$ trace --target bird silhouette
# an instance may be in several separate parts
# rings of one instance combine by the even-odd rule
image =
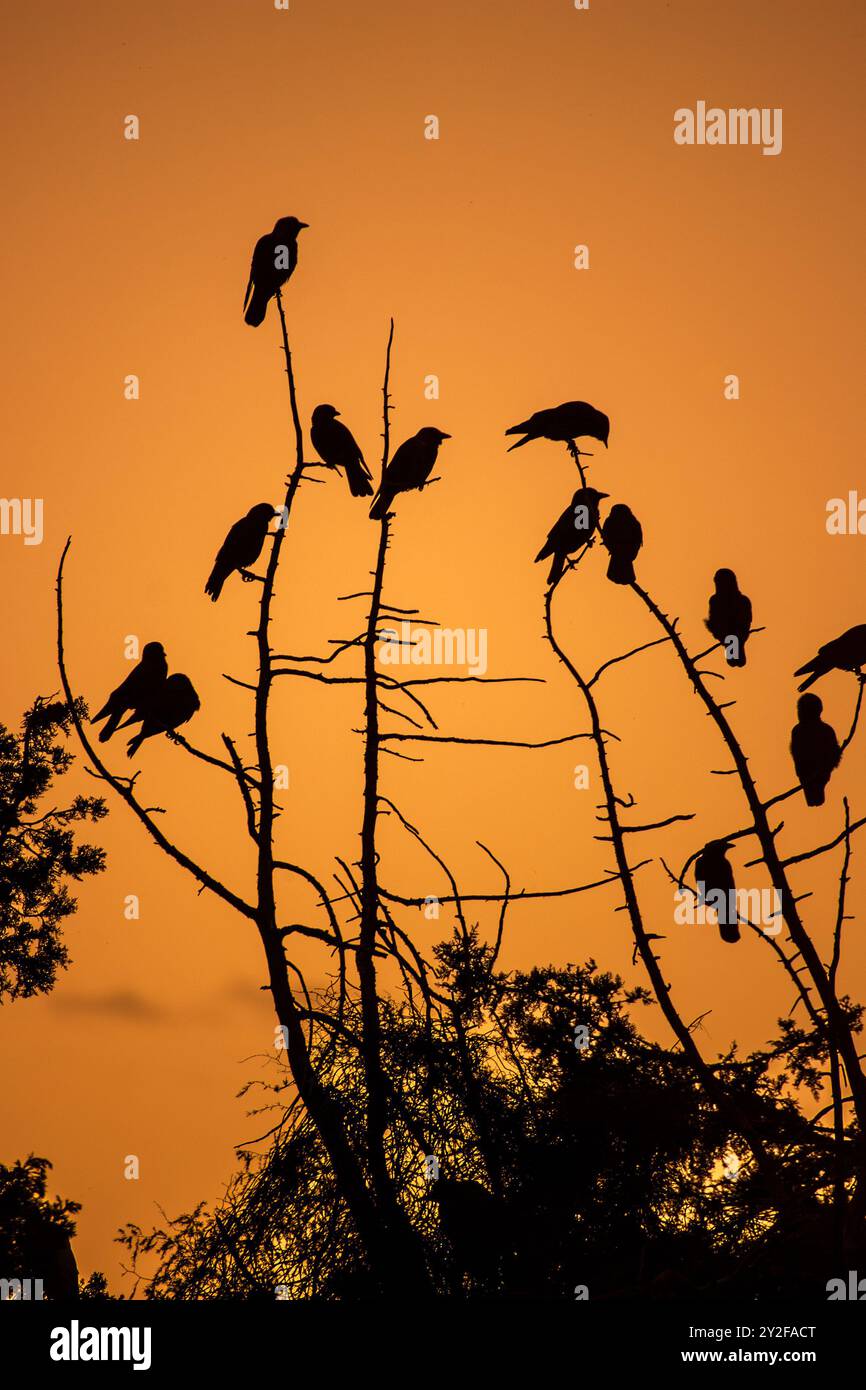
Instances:
[[[628,507],[623,504],[615,504],[611,509],[601,528],[602,542],[611,555],[606,576],[615,584],[631,584],[635,578],[633,563],[643,543],[643,535],[641,525]]]
[[[142,720],[141,730],[129,740],[127,754],[131,759],[143,741],[158,734],[172,732],[189,720],[200,709],[200,700],[188,677],[180,672],[169,676],[137,716]],[[132,716],[122,727],[137,721],[136,716]]]
[[[590,541],[599,524],[599,501],[609,495],[590,487],[583,487],[575,492],[571,502],[551,529],[544,545],[535,558],[536,563],[549,556],[553,557],[548,579],[548,586],[557,583],[563,573],[567,557],[580,549]]]
[[[360,448],[349,429],[337,418],[340,413],[333,405],[323,404],[315,408],[312,415],[311,440],[314,448],[324,462],[335,468],[342,468],[345,472],[352,496],[368,496],[374,492],[370,481],[371,475]]]
[[[807,805],[814,807],[824,804],[826,786],[841,757],[841,750],[835,730],[820,718],[824,706],[817,695],[803,694],[797,702],[798,722],[792,730],[790,749],[798,779],[803,789]]]
[[[204,591],[215,603],[219,597],[226,579],[235,571],[239,571],[244,579],[252,578],[244,573],[260,556],[271,520],[282,513],[269,503],[259,503],[250,509],[247,514],[232,526],[218,552]]]
[[[572,401],[550,408],[537,411],[526,420],[506,430],[506,435],[521,434],[525,436],[509,447],[509,452],[537,439],[545,439],[558,442],[571,442],[582,437],[594,438],[608,447],[610,424],[608,416],[586,402]]]
[[[143,648],[139,662],[120,685],[112,691],[100,711],[92,716],[91,723],[96,723],[107,717],[105,725],[98,735],[100,743],[108,741],[116,731],[124,714],[145,704],[165,681],[168,669],[164,648],[159,642],[149,642]]]
[[[298,256],[297,238],[300,231],[309,225],[293,217],[283,217],[276,222],[272,231],[259,238],[253,250],[249,279],[244,299],[244,321],[251,326],[258,326],[263,322],[269,301],[287,281],[296,267]]]
[[[728,665],[738,667],[746,666],[745,646],[752,624],[752,605],[750,599],[740,591],[736,575],[731,569],[721,568],[714,575],[715,591],[709,600],[709,610],[706,626],[715,639],[724,645]]]
[[[398,493],[424,487],[433,469],[441,442],[451,436],[435,427],[424,427],[398,447],[387,466],[379,489],[370,509],[370,517],[379,521],[385,517]]]
[[[731,843],[723,840],[715,840],[707,843],[697,860],[695,869],[699,903],[712,907],[716,912],[721,941],[735,945],[740,939],[733,869],[726,857],[726,852],[733,847]]]
[[[816,656],[793,673],[797,676],[808,674],[808,678],[799,687],[800,692],[805,691],[822,676],[833,670],[853,671],[859,674],[866,661],[866,623],[851,628],[837,638],[821,646]]]

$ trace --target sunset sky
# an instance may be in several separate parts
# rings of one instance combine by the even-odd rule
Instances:
[[[590,481],[635,511],[646,533],[637,575],[699,652],[714,570],[733,567],[756,612],[748,666],[715,682],[767,796],[793,785],[788,743],[796,709],[792,670],[865,615],[863,535],[827,535],[827,501],[866,486],[861,460],[863,47],[866,12],[860,0],[704,0],[478,1],[322,0],[212,0],[130,6],[94,0],[82,7],[22,5],[6,16],[3,497],[44,499],[43,544],[0,535],[3,673],[0,721],[13,726],[34,695],[57,692],[53,576],[67,535],[67,661],[72,684],[94,710],[128,672],[126,637],[163,641],[171,669],[191,676],[203,706],[185,732],[198,747],[220,753],[223,730],[249,747],[251,696],[222,677],[253,679],[257,587],[232,578],[215,606],[202,589],[227,527],[262,498],[281,503],[293,444],[274,308],[256,331],[242,321],[251,246],[284,214],[309,222],[285,299],[304,425],[319,401],[337,405],[375,470],[381,447],[381,385],[389,317],[395,316],[393,441],[431,424],[447,431],[433,488],[398,501],[385,597],[452,628],[487,629],[489,676],[543,676],[545,684],[442,687],[432,701],[442,733],[537,741],[587,730],[581,698],[543,639],[544,567],[532,560],[578,483],[564,446],[540,442],[508,455],[503,431],[538,408],[584,398],[611,416],[610,448],[589,460]],[[108,851],[108,871],[83,887],[66,936],[73,962],[51,995],[3,1009],[0,1162],[36,1153],[52,1159],[54,1189],[83,1203],[75,1247],[82,1273],[101,1268],[124,1290],[115,1230],[216,1200],[235,1168],[233,1147],[269,1127],[236,1092],[273,1057],[273,1019],[256,932],[167,862],[109,790],[110,816],[91,833]],[[619,791],[636,796],[640,822],[695,811],[697,819],[637,840],[642,901],[683,1018],[708,1014],[696,1037],[706,1056],[767,1041],[792,999],[773,952],[753,938],[732,949],[711,928],[677,927],[662,858],[677,867],[706,840],[749,823],[723,747],[665,646],[611,670],[597,687]],[[600,790],[588,742],[535,751],[428,746],[421,764],[383,759],[383,789],[447,860],[468,892],[500,890],[481,840],[508,866],[515,888],[561,888],[598,878],[612,861],[595,816]],[[359,851],[362,699],[358,689],[279,681],[273,698],[273,758],[291,769],[279,848],[324,879]],[[311,654],[359,631],[364,605],[337,600],[366,586],[379,532],[341,478],[301,488],[278,578],[273,641],[279,651]],[[143,746],[139,790],[176,840],[242,894],[253,894],[253,858],[235,785],[161,738]],[[643,984],[617,886],[568,899],[512,907],[502,958],[507,967],[588,959]],[[609,585],[599,547],[557,591],[557,635],[581,671],[660,634],[632,591]],[[783,109],[783,150],[676,145],[673,112],[697,105]],[[844,794],[855,818],[866,813],[862,731],[817,810],[785,802],[781,848],[791,854],[839,834]],[[392,821],[380,825],[383,885],[407,896],[446,892],[442,877]],[[856,840],[841,990],[864,995],[866,867]],[[808,928],[829,956],[840,855],[798,876]],[[834,673],[815,687],[841,737],[857,695],[854,676]],[[400,921],[426,951],[447,927],[410,910]],[[333,968],[325,949],[306,942],[295,953],[314,985]],[[293,888],[280,905],[284,920],[318,921],[311,897]],[[764,881],[742,842],[731,858],[742,887]],[[78,746],[67,790],[95,788]],[[666,1044],[671,1039],[656,1008],[639,1023]],[[123,744],[113,741],[108,766],[128,775]],[[590,789],[574,789],[574,767],[590,765]],[[140,400],[124,399],[126,375],[140,376]],[[137,1183],[122,1176],[127,1154],[141,1159]],[[123,139],[128,114],[140,117],[140,140]],[[124,919],[127,895],[140,897],[140,921]],[[590,268],[574,269],[574,247],[586,244]],[[740,399],[724,398],[728,375],[739,376]],[[439,140],[424,138],[427,116],[439,117]],[[439,400],[424,397],[428,376],[439,377]]]

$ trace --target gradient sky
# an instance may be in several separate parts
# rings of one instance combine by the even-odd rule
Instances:
[[[1,536],[3,685],[0,719],[13,725],[34,694],[57,691],[52,579],[67,534],[67,658],[72,683],[94,707],[126,673],[124,638],[158,639],[199,690],[204,708],[186,732],[204,749],[251,730],[249,696],[221,676],[251,677],[255,588],[230,581],[217,607],[201,591],[226,527],[262,497],[279,501],[292,446],[274,313],[254,332],[241,321],[251,245],[282,214],[308,221],[286,302],[304,420],[319,400],[335,403],[373,461],[381,444],[381,379],[389,315],[395,315],[394,440],[432,423],[449,432],[433,489],[400,501],[386,596],[450,626],[488,629],[490,675],[543,675],[546,685],[446,688],[434,700],[442,732],[540,740],[586,729],[580,698],[541,638],[545,571],[531,560],[577,484],[563,448],[543,443],[506,455],[503,429],[538,408],[579,397],[611,415],[611,449],[591,462],[591,480],[633,508],[645,527],[638,575],[699,651],[713,570],[734,567],[765,630],[723,688],[762,791],[789,787],[795,667],[864,614],[862,536],[827,536],[826,501],[861,486],[864,7],[860,2],[596,0],[582,13],[568,0],[420,4],[242,0],[125,6],[94,0],[83,8],[24,6],[6,17],[4,335],[3,495],[45,499],[43,545]],[[97,829],[109,870],[84,888],[67,936],[74,962],[51,996],[3,1010],[2,1162],[36,1151],[53,1160],[55,1189],[84,1203],[76,1246],[81,1271],[101,1267],[122,1288],[115,1229],[215,1199],[234,1169],[233,1145],[267,1128],[235,1094],[272,1049],[273,1023],[255,931],[195,887],[145,840],[124,805]],[[707,1016],[697,1037],[706,1055],[766,1041],[791,998],[771,951],[751,938],[732,951],[709,929],[673,927],[671,890],[657,857],[679,865],[704,839],[748,823],[718,740],[663,647],[613,671],[598,688],[618,786],[638,798],[641,821],[694,810],[698,820],[642,841],[642,897],[683,1017]],[[478,838],[507,864],[516,888],[564,887],[598,877],[611,857],[594,839],[597,790],[575,791],[572,770],[591,753],[581,742],[541,751],[429,748],[421,765],[384,760],[383,785],[473,892],[499,889]],[[274,696],[274,758],[292,769],[280,847],[323,877],[359,850],[362,704],[358,691],[282,681]],[[338,595],[364,588],[377,534],[340,480],[302,488],[278,582],[273,641],[282,650],[311,652],[358,629]],[[159,739],[140,754],[144,799],[169,807],[165,828],[240,891],[251,892],[252,859],[235,787]],[[514,906],[502,958],[508,966],[594,958],[638,982],[616,889],[551,904]],[[608,584],[597,552],[558,591],[558,635],[583,670],[658,634],[634,594]],[[696,104],[783,108],[784,152],[674,145],[673,112]],[[864,813],[863,748],[855,743],[820,810],[784,805],[786,853],[834,837],[844,794]],[[441,878],[388,822],[381,827],[384,885],[410,895],[443,892]],[[856,846],[842,988],[863,995],[865,881]],[[828,954],[838,854],[808,876],[807,922]],[[839,674],[821,682],[827,719],[847,729],[856,683]],[[297,951],[312,984],[325,979],[329,958],[308,944]],[[428,949],[443,927],[408,913],[404,923]],[[731,857],[743,886],[762,883],[741,848]],[[282,908],[315,921],[308,897],[296,892]],[[123,1180],[124,1155],[140,1156],[140,1181]],[[123,400],[126,374],[140,375],[141,400]],[[140,141],[123,140],[125,115],[140,116]],[[141,897],[141,921],[124,920],[125,896]],[[575,244],[590,246],[590,270],[573,269]],[[739,375],[741,399],[724,400],[726,374]],[[667,1042],[661,1019],[647,1011],[641,1025]],[[439,375],[440,400],[424,399],[424,378]],[[428,114],[440,118],[439,141],[423,138]],[[122,747],[111,746],[111,767],[127,772]],[[78,762],[68,784],[93,786]]]

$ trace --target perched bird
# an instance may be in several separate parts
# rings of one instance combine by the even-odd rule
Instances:
[[[808,674],[808,679],[799,686],[799,691],[805,691],[818,679],[832,670],[854,671],[858,673],[866,663],[866,624],[861,624],[849,629],[839,637],[820,647],[816,657],[794,672],[795,676]]]
[[[567,443],[581,437],[592,437],[607,446],[610,427],[609,417],[584,401],[573,401],[536,412],[523,422],[507,429],[505,435],[522,434],[526,436],[509,447],[509,452],[538,438]]]
[[[236,570],[246,579],[250,577],[243,573],[257,561],[261,553],[271,520],[282,513],[269,503],[260,503],[252,507],[244,517],[232,526],[218,552],[204,591],[216,602],[229,575]]]
[[[423,488],[433,469],[441,442],[452,436],[434,427],[424,427],[400,445],[387,465],[381,484],[370,510],[370,518],[382,520],[389,510],[397,494],[404,491]]]
[[[697,860],[695,873],[698,892],[698,902],[712,908],[716,911],[719,930],[722,941],[731,944],[738,942],[740,937],[733,870],[726,857],[726,852],[733,847],[731,843],[723,840],[715,840],[707,843]]]
[[[168,678],[138,716],[143,721],[141,729],[128,743],[128,757],[132,757],[145,739],[175,730],[190,719],[200,708],[199,698],[188,677],[176,672]],[[135,716],[127,720],[126,725],[135,722]]]
[[[330,404],[321,404],[313,410],[311,429],[311,441],[320,458],[332,467],[344,469],[352,496],[368,496],[374,492],[370,481],[371,475],[360,448],[349,429],[336,418],[341,413]]]
[[[460,1270],[479,1279],[496,1275],[508,1243],[507,1214],[502,1203],[479,1182],[440,1178],[431,1184],[429,1196],[438,1205],[441,1230],[451,1246],[456,1264]]]
[[[728,665],[738,667],[746,666],[745,646],[751,629],[752,617],[752,605],[750,599],[740,591],[735,573],[731,569],[721,568],[714,575],[715,591],[709,600],[709,610],[706,626],[715,639],[724,645]]]
[[[819,806],[824,804],[826,787],[832,773],[839,763],[841,756],[841,749],[834,729],[821,719],[823,707],[821,699],[815,695],[805,694],[800,696],[797,706],[798,720],[792,731],[790,749],[798,779],[803,789],[807,805]]]
[[[551,529],[544,545],[535,558],[536,563],[549,556],[553,556],[548,581],[549,586],[555,584],[563,573],[567,556],[576,552],[589,542],[599,524],[599,501],[609,495],[590,487],[579,488],[574,494],[571,503]]]
[[[631,584],[635,578],[633,563],[643,543],[643,535],[640,523],[628,507],[623,504],[615,504],[611,509],[601,529],[602,542],[611,555],[606,576],[613,582],[619,584]]]
[[[276,222],[273,231],[260,237],[253,250],[249,279],[244,299],[245,321],[249,326],[259,326],[264,320],[268,302],[287,281],[296,267],[298,255],[297,238],[301,230],[308,226],[294,217],[283,217]]]
[[[139,707],[153,697],[157,690],[165,681],[168,669],[164,648],[159,642],[149,642],[143,648],[140,661],[119,686],[113,690],[98,713],[92,716],[91,723],[96,723],[107,717],[105,725],[99,734],[99,741],[107,742],[117,729],[124,714]]]

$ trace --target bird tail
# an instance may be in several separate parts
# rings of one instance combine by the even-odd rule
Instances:
[[[244,317],[245,323],[250,326],[257,327],[263,322],[266,314],[268,299],[256,286],[250,298]]]
[[[736,922],[730,923],[724,923],[719,921],[719,929],[721,940],[728,944],[735,944],[740,941],[740,933],[738,924]]]
[[[375,497],[369,513],[371,519],[378,520],[383,520],[387,513],[393,499],[390,494],[385,492],[380,489]]]
[[[732,667],[745,667],[747,663],[746,653],[741,647],[738,654],[731,653],[726,655],[727,664]]]
[[[824,785],[811,783],[803,783],[803,789],[807,805],[811,807],[821,806],[825,804],[825,792]]]
[[[135,754],[146,736],[143,729],[139,733],[130,739],[127,746],[127,754],[128,758],[132,758]]]
[[[109,741],[118,728],[123,711],[116,711],[111,713],[105,725],[98,735],[99,741],[103,743]]]
[[[204,592],[210,597],[213,602],[217,601],[221,593],[226,576],[218,565],[214,565],[210,575],[205,586]]]
[[[633,583],[636,578],[632,561],[626,557],[612,555],[607,570],[607,578],[614,583],[624,585]]]
[[[352,496],[358,497],[371,496],[374,491],[368,475],[362,464],[356,461],[346,465],[346,475],[350,490]]]
[[[550,570],[548,576],[548,587],[557,583],[563,574],[565,566],[565,557],[563,553],[554,551],[552,554],[552,561]],[[544,558],[540,555],[537,559]]]

